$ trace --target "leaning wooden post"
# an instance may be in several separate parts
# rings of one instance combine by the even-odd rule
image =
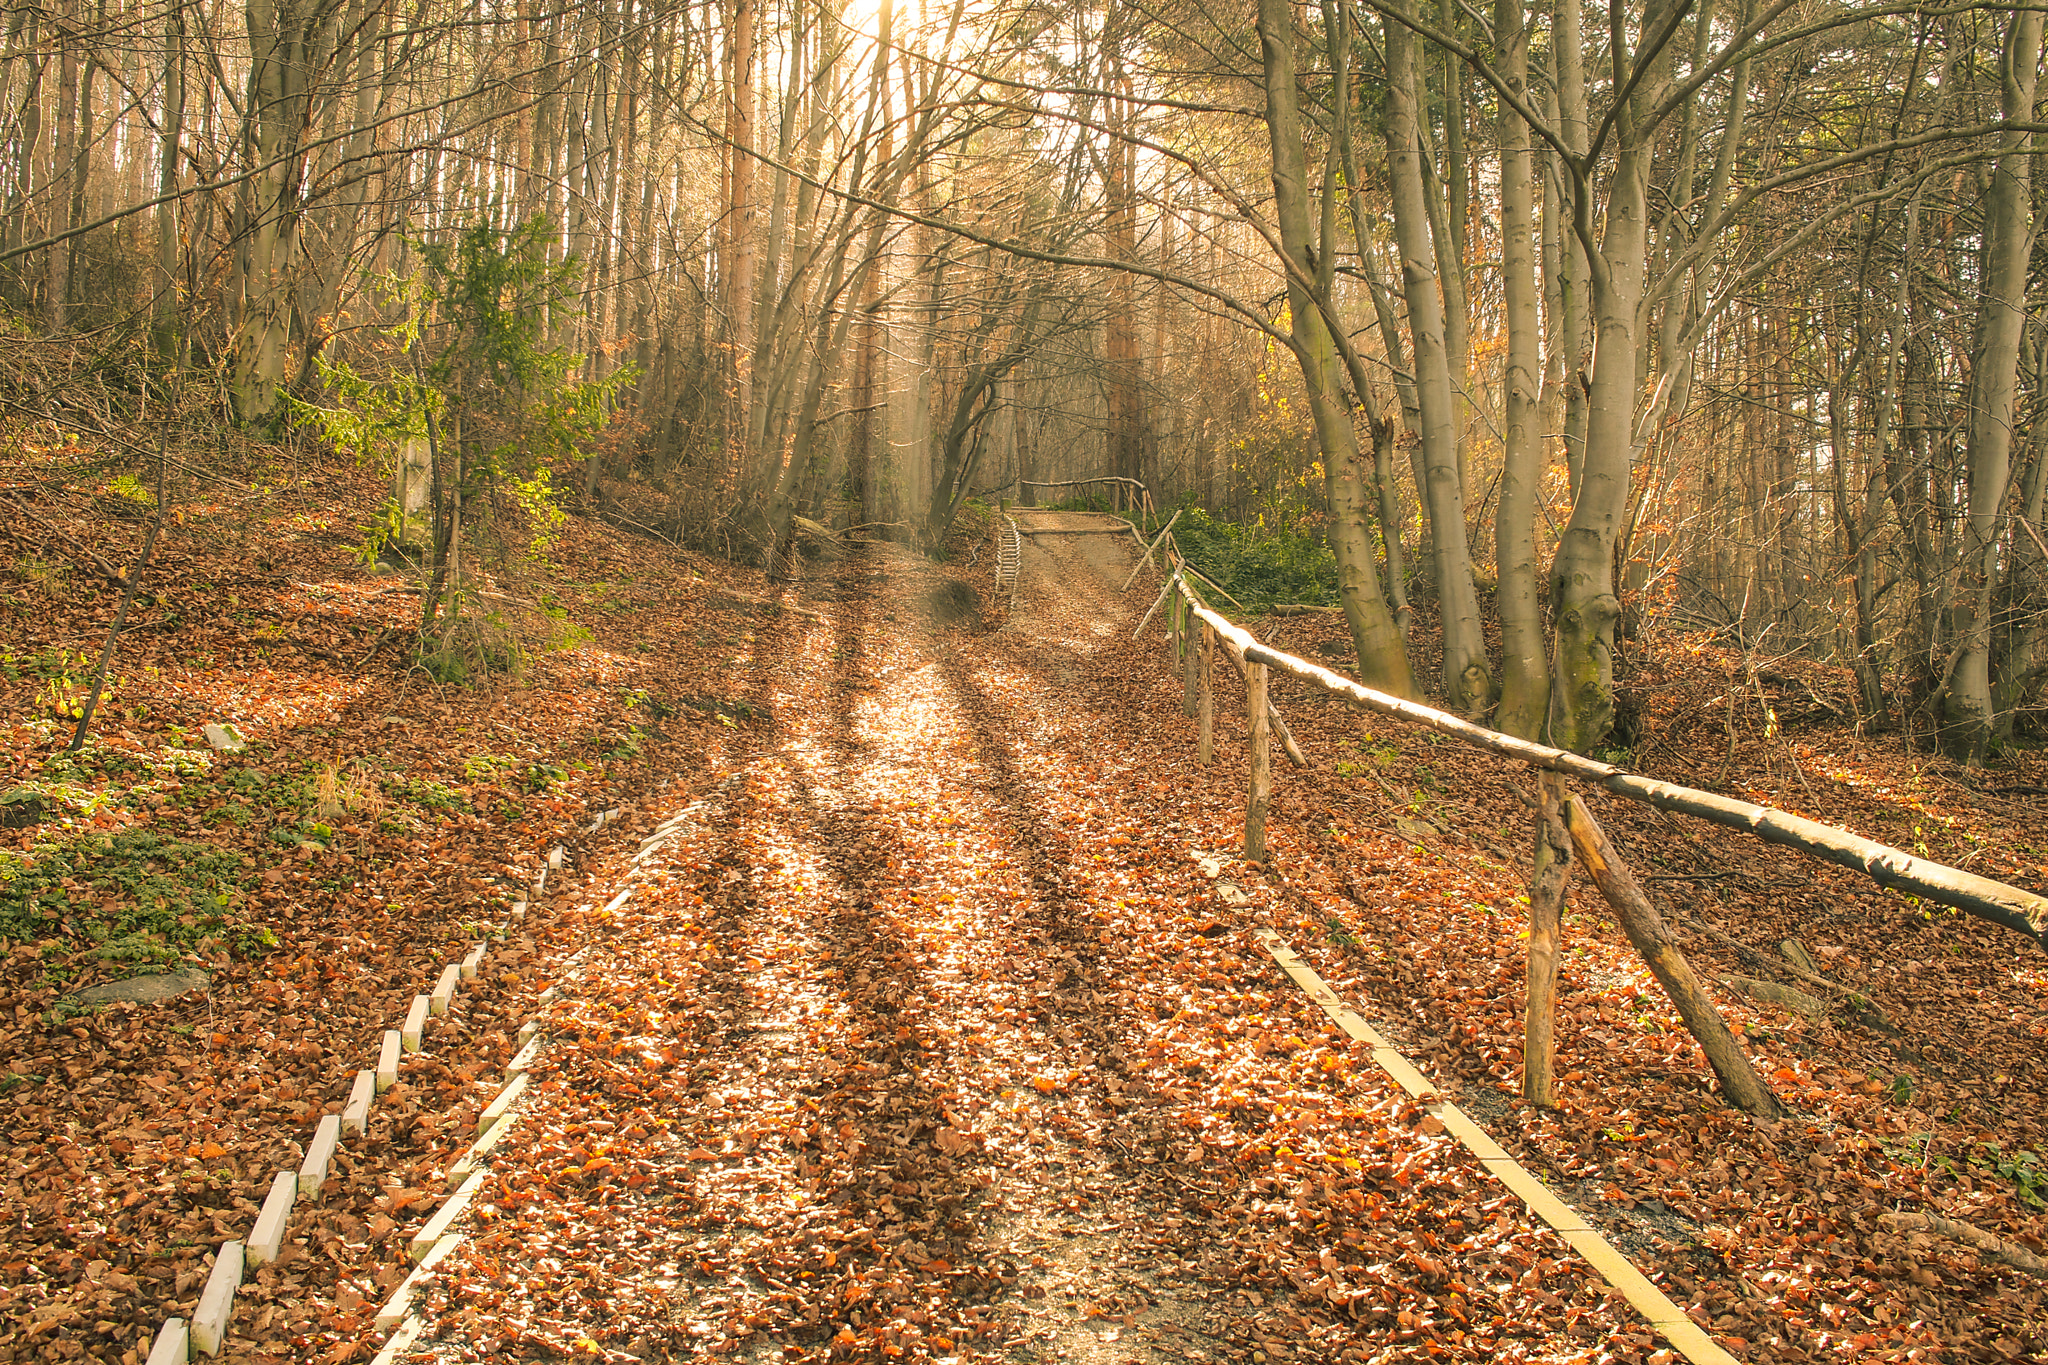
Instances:
[[[1268,669],[1265,664],[1248,663],[1246,669],[1250,764],[1249,793],[1244,832],[1244,858],[1254,862],[1264,862],[1267,856],[1265,824],[1270,798],[1270,733],[1267,696]]]
[[[1198,762],[1206,766],[1213,761],[1214,699],[1213,681],[1216,638],[1213,627],[1203,621],[1200,638],[1198,728]]]
[[[1556,968],[1562,900],[1571,869],[1571,845],[1559,815],[1564,785],[1558,773],[1538,771],[1538,810],[1535,820],[1533,869],[1529,885],[1530,927],[1526,976],[1523,1098],[1539,1106],[1554,1107],[1554,1033]]]
[[[1183,649],[1181,658],[1183,689],[1183,713],[1185,717],[1197,716],[1199,684],[1197,676],[1199,670],[1193,613],[1183,598],[1180,603],[1181,611]]]
[[[1564,821],[1577,855],[1620,920],[1628,936],[1678,1010],[1690,1033],[1701,1044],[1729,1102],[1759,1118],[1777,1119],[1782,1111],[1777,1099],[1744,1054],[1672,939],[1658,913],[1580,799],[1565,799]]]

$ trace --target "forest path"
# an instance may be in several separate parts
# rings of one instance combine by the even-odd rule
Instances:
[[[1236,1163],[1294,1135],[1329,1101],[1301,1094],[1336,1065],[1298,1053],[1323,1026],[1248,932],[1278,901],[1249,870],[1213,881],[1234,858],[1234,812],[1190,783],[1167,779],[1128,702],[1129,620],[1142,593],[1118,594],[1135,555],[1113,536],[1027,538],[1019,607],[988,633],[939,629],[941,570],[892,545],[849,556],[813,587],[834,613],[817,624],[779,616],[734,666],[754,687],[726,709],[765,718],[750,756],[719,775],[608,883],[632,891],[622,907],[579,906],[591,928],[552,1014],[525,1115],[498,1148],[475,1237],[439,1274],[421,1348],[446,1359],[603,1350],[641,1359],[1059,1361],[1365,1359],[1371,1336],[1300,1297],[1279,1271],[1297,1234],[1331,1267],[1332,1209],[1367,1207],[1345,1170],[1293,1161],[1297,1177],[1248,1179]],[[1438,1186],[1425,1162],[1441,1145],[1361,1108],[1340,1121],[1404,1171],[1392,1197],[1373,1195],[1375,1221],[1472,1217],[1481,1196],[1454,1171]],[[1356,1292],[1395,1343],[1423,1329],[1432,1292],[1383,1265]],[[1311,1296],[1345,1302],[1354,1291],[1329,1274]]]

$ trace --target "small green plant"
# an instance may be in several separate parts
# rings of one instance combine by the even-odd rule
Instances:
[[[423,645],[417,660],[418,666],[441,684],[457,684],[496,674],[516,674],[525,663],[526,653],[519,638],[499,612],[480,613],[463,608],[472,595],[464,589],[451,593],[454,602],[440,631],[431,643]]]
[[[568,778],[568,772],[560,766],[542,762],[532,762],[527,765],[523,775],[523,783],[528,792],[541,795]]]
[[[186,782],[200,782],[207,777],[213,765],[214,757],[209,751],[202,749],[171,747],[166,746],[152,765],[159,774]],[[254,790],[262,781],[261,774],[247,769],[239,770],[230,777],[229,783],[235,790],[243,792]]]
[[[363,528],[362,538],[348,548],[349,556],[367,568],[376,565],[387,552],[406,545],[408,536],[408,519],[396,497],[385,501],[379,510]]]
[[[556,652],[573,649],[592,642],[596,637],[591,630],[573,621],[569,616],[566,608],[550,598],[540,602],[540,613],[547,623],[542,641],[542,648],[550,652]]]
[[[90,677],[91,660],[84,652],[58,649],[41,651],[31,654],[0,653],[0,675],[10,680],[49,680],[70,684],[82,677]]]
[[[107,752],[96,736],[92,736],[75,752],[67,748],[46,756],[41,763],[42,770],[56,781],[71,783],[88,782],[109,769]]]
[[[402,778],[387,780],[385,790],[392,798],[438,812],[451,812],[466,808],[467,803],[460,794],[439,783],[424,778]]]
[[[45,600],[52,600],[62,595],[68,583],[68,568],[59,562],[48,561],[36,556],[30,556],[16,564],[16,570],[26,584]],[[10,656],[0,655],[0,662],[5,660]],[[0,663],[0,672],[4,672],[4,661]]]
[[[517,765],[517,759],[489,754],[478,754],[466,758],[463,765],[465,776],[472,781],[486,780]]]
[[[603,756],[609,759],[619,759],[637,757],[642,751],[645,733],[641,726],[629,725],[624,732],[610,740],[602,751]]]
[[[156,500],[152,490],[133,475],[123,474],[114,476],[104,486],[103,491],[110,496],[139,510],[154,510]]]
[[[94,954],[104,962],[131,964],[172,964],[179,959],[180,953],[160,936],[147,933],[122,934],[102,945]]]
[[[2044,1166],[2041,1154],[2033,1150],[2023,1149],[2009,1154],[1999,1144],[1985,1144],[1979,1151],[1975,1164],[2010,1182],[2019,1200],[2038,1209],[2048,1209],[2048,1166]]]

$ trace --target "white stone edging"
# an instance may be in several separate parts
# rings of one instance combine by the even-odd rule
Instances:
[[[444,966],[431,993],[414,997],[403,1028],[383,1032],[376,1069],[359,1069],[341,1113],[322,1115],[298,1171],[278,1170],[248,1240],[228,1240],[219,1247],[191,1320],[173,1316],[163,1322],[149,1349],[145,1365],[189,1365],[198,1355],[218,1356],[232,1324],[236,1297],[248,1271],[276,1259],[282,1251],[299,1194],[316,1198],[345,1132],[366,1137],[369,1111],[377,1095],[395,1085],[404,1054],[421,1050],[427,1019],[447,1014],[460,982],[477,978],[489,945],[479,941],[462,961]],[[498,1112],[462,1159],[468,1163],[461,1184],[416,1237],[412,1259],[418,1262],[376,1320],[379,1328],[430,1272],[462,1239],[446,1230],[467,1208],[483,1178],[476,1163],[511,1125],[515,1116],[510,1111],[526,1087],[524,1069],[508,1072],[507,1084],[493,1103]],[[422,1330],[420,1319],[390,1317],[399,1327],[375,1359],[375,1365],[388,1365]],[[529,896],[537,901],[545,887],[548,869],[561,869],[567,853],[559,843],[548,854],[547,866],[534,881]],[[529,1066],[538,1022],[529,1020],[517,1041]],[[512,919],[523,919],[527,900],[515,902]],[[621,813],[605,811],[593,831]]]

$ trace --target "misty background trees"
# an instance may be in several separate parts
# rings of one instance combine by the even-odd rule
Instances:
[[[795,518],[937,548],[968,497],[1018,498],[1024,482],[1118,473],[1265,536],[1327,543],[1363,678],[1583,750],[1615,743],[1616,671],[1652,624],[1712,633],[1748,664],[1790,655],[1851,669],[1861,723],[1911,730],[1969,761],[2041,723],[2048,465],[2036,90],[2043,16],[2010,5],[1910,6],[1782,0],[1654,0],[1616,7],[1406,0],[1068,5],[1007,0],[600,0],[513,5],[432,0],[59,0],[8,7],[0,63],[0,294],[24,330],[101,355],[136,416],[180,377],[206,376],[226,421],[284,434],[345,401],[332,376],[429,383],[393,332],[456,323],[419,312],[422,285],[472,233],[569,282],[534,298],[532,347],[571,358],[547,373],[604,405],[609,430],[521,456],[503,471],[631,526],[758,562],[787,564]],[[392,447],[395,476],[455,500],[499,465],[424,436]],[[460,518],[436,517],[459,563]]]

